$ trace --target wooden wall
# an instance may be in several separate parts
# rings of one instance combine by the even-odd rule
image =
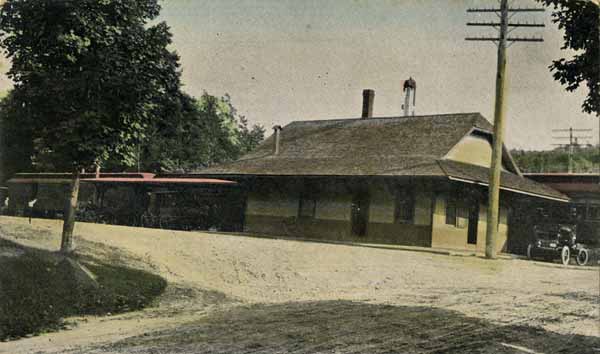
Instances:
[[[485,252],[485,243],[487,223],[487,206],[482,203],[479,204],[479,218],[477,230],[477,244],[468,244],[468,226],[469,220],[459,213],[458,217],[460,220],[456,223],[460,226],[446,224],[446,205],[448,198],[448,193],[444,191],[436,194],[434,205],[432,232],[432,247],[439,248],[466,250],[481,252]],[[508,237],[508,212],[506,206],[501,206],[500,211],[499,229],[496,250],[498,252],[505,250]]]
[[[408,224],[394,224],[395,197],[394,192],[395,185],[382,180],[359,183],[335,179],[313,182],[319,189],[313,192],[317,200],[314,218],[299,216],[300,195],[302,195],[304,182],[300,179],[276,179],[269,181],[261,181],[249,187],[245,219],[245,231],[251,233],[301,237],[303,238],[368,242],[426,246],[431,246],[431,193],[426,185],[412,185],[416,191],[415,222]],[[353,194],[359,190],[367,189],[369,196],[369,206],[367,231],[364,237],[352,236],[351,229],[351,206]]]

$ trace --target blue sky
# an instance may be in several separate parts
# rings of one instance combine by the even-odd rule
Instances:
[[[465,26],[466,20],[495,20],[495,15],[475,16],[466,14],[466,8],[498,6],[495,0],[212,0],[164,0],[161,18],[171,26],[174,37],[173,47],[181,56],[184,90],[193,95],[200,95],[204,90],[214,95],[231,94],[234,106],[252,122],[262,124],[267,128],[295,120],[358,117],[361,112],[362,89],[369,88],[376,90],[374,115],[379,116],[400,115],[402,100],[402,81],[412,75],[418,83],[416,114],[479,112],[493,120],[496,48],[493,44],[466,42],[464,36],[490,32]],[[543,35],[544,44],[516,44],[509,49],[509,81],[507,142],[511,147],[537,149],[551,148],[551,129],[573,127],[594,129],[594,136],[598,135],[597,118],[581,113],[580,106],[586,92],[568,93],[553,79],[547,68],[551,61],[561,56],[562,36],[547,14],[517,17],[524,21],[538,20],[546,23],[547,28],[521,33]],[[513,6],[537,6],[530,0],[513,0]],[[10,85],[3,78],[0,87]]]

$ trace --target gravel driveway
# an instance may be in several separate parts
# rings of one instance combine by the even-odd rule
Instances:
[[[555,264],[517,260],[494,260],[403,251],[192,232],[183,232],[78,223],[76,229],[80,253],[88,253],[158,273],[169,281],[169,288],[157,306],[140,312],[101,318],[73,319],[77,323],[71,330],[0,344],[0,352],[11,353],[27,352],[212,353],[394,353],[600,353],[600,275],[597,267],[565,267]],[[26,219],[0,217],[0,236],[25,245],[49,249],[58,249],[61,223],[55,220],[34,220],[30,226]]]

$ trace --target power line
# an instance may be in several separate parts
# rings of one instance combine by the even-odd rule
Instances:
[[[558,146],[566,148],[568,152],[568,173],[573,173],[573,156],[575,147],[579,147],[579,139],[591,139],[594,137],[590,136],[579,135],[576,133],[591,133],[593,129],[573,129],[572,127],[567,129],[553,129],[552,132],[555,133],[561,133],[568,132],[570,136],[557,136],[551,137],[555,140],[569,139],[569,144],[553,144],[554,146]]]
[[[492,13],[501,14],[503,10],[502,5],[501,8],[471,8],[467,9],[467,13]],[[541,8],[511,8],[507,6],[506,13],[525,12],[545,12],[545,9]]]
[[[545,27],[545,25],[544,24],[536,23],[530,23],[527,22],[523,23],[509,23],[506,25],[510,28],[511,27]],[[467,22],[466,25],[469,26],[483,26],[500,27],[502,23],[490,22]]]
[[[531,38],[523,37],[509,37],[505,39],[508,42],[543,42],[543,38],[529,37]],[[466,37],[465,40],[470,41],[492,41],[497,42],[501,40],[501,38],[495,37]]]

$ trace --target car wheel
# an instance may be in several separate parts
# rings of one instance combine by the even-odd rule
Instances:
[[[580,249],[576,258],[577,265],[584,266],[588,263],[589,259],[589,251],[586,249]]]
[[[533,259],[533,246],[534,248],[533,244],[529,244],[527,247],[527,258],[531,260]]]
[[[568,246],[563,246],[562,250],[561,251],[561,260],[563,265],[568,265],[570,261],[570,250]]]

